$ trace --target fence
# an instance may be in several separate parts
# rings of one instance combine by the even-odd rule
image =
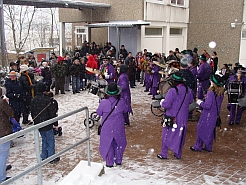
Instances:
[[[11,183],[36,169],[38,169],[38,185],[42,185],[43,184],[42,179],[42,166],[53,160],[57,157],[77,146],[87,141],[87,148],[88,162],[88,166],[91,166],[90,157],[90,135],[88,117],[89,119],[89,112],[88,107],[84,107],[82,108],[81,108],[63,115],[43,122],[20,131],[4,137],[0,139],[0,144],[1,144],[16,138],[28,133],[34,131],[34,138],[35,142],[36,156],[37,164],[31,167],[17,175],[1,183],[1,185],[6,185]],[[50,124],[54,123],[54,122],[59,120],[70,116],[79,112],[83,111],[84,109],[86,112],[86,138],[83,139],[77,142],[73,145],[68,147],[61,151],[57,153],[42,161],[41,162],[40,152],[39,133],[38,129]]]

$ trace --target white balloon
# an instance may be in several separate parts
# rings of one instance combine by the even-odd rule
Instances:
[[[209,44],[209,48],[215,48],[216,46],[216,42],[215,41],[211,41]]]

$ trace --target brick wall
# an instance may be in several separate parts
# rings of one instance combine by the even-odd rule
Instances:
[[[220,68],[224,63],[231,63],[233,64],[238,61],[240,48],[241,30],[242,26],[237,24],[235,28],[231,28],[231,24],[236,18],[238,23],[242,23],[243,11],[243,0],[190,0],[189,7],[190,13],[189,17],[188,34],[188,48],[192,50],[195,46],[199,49],[198,53],[201,54],[202,50],[206,49],[210,54],[213,50],[217,52],[219,59],[219,64]],[[213,40],[217,43],[216,49],[210,49],[208,46],[209,42]]]

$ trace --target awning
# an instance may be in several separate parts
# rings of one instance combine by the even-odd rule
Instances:
[[[54,7],[61,8],[71,8],[75,9],[92,8],[92,9],[99,8],[109,8],[111,7],[110,4],[102,3],[98,3],[81,1],[77,0],[78,1],[70,0],[3,0],[3,4],[17,5],[34,6],[38,8],[56,8]]]
[[[92,28],[105,27],[131,27],[145,25],[150,25],[150,22],[146,22],[141,20],[137,20],[135,21],[113,21],[105,23],[101,23],[89,24],[85,25]]]
[[[27,51],[24,52],[24,54],[31,52],[43,52],[54,51],[55,48],[53,47],[37,47],[39,48],[35,48],[31,50]]]

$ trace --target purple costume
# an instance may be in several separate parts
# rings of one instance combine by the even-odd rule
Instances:
[[[123,73],[119,76],[117,84],[122,88],[121,97],[122,98],[125,100],[127,108],[127,113],[124,114],[125,122],[126,124],[130,124],[129,117],[129,113],[133,113],[131,106],[131,92],[130,92],[128,76],[126,73]]]
[[[245,107],[241,107],[241,106],[234,104],[230,104],[230,102],[227,106],[227,107],[230,112],[230,119],[229,123],[230,125],[234,124],[234,120],[236,124],[239,124],[242,116],[242,114],[245,109]],[[246,88],[246,78],[245,76],[241,76],[241,80],[239,81],[243,82],[243,89],[245,90]],[[238,82],[238,78],[237,75],[234,75],[229,78],[229,82],[231,81]],[[241,95],[244,97],[245,96],[245,92]],[[237,108],[237,112],[236,110]]]
[[[197,74],[198,76],[197,66],[192,66],[190,69],[190,70],[194,76],[195,80],[195,87],[191,90],[193,91],[194,99],[196,98],[197,90]]]
[[[103,124],[100,136],[100,143],[99,150],[102,157],[106,162],[106,165],[111,166],[113,166],[114,162],[117,164],[121,164],[123,156],[123,154],[127,144],[125,131],[124,120],[124,115],[127,111],[127,107],[125,104],[125,100],[121,98],[119,101],[117,106],[108,118]],[[108,97],[110,98],[101,100],[101,101],[97,110],[97,114],[102,117],[102,123],[104,120],[110,112],[115,105],[117,101],[117,100],[114,96],[110,96]]]
[[[202,62],[199,67],[197,77],[198,81],[199,79],[198,92],[198,99],[204,99],[204,94],[206,94],[208,89],[210,86],[210,77],[212,70],[211,65],[206,62],[202,61]]]
[[[150,75],[148,71],[145,71],[145,76],[144,74],[145,78],[144,80],[146,91],[149,91],[150,87]]]
[[[157,93],[158,84],[159,84],[161,76],[160,77],[159,71],[159,67],[157,65],[153,65],[152,63],[152,72],[153,72],[150,76],[150,81],[152,82],[151,85],[152,85],[150,91],[152,95],[153,99]]]
[[[182,153],[182,149],[184,145],[186,134],[186,128],[188,121],[189,104],[192,103],[193,99],[192,93],[190,89],[188,87],[188,92],[186,94],[186,90],[185,86],[183,85],[178,85],[177,87],[178,91],[178,95],[175,89],[175,88],[168,89],[165,100],[162,103],[162,107],[167,110],[166,111],[166,115],[169,116],[175,117],[179,109],[180,108],[178,115],[177,115],[176,119],[177,129],[173,128],[163,127],[162,132],[162,149],[160,154],[163,158],[167,158],[168,150],[169,147],[174,153],[176,158],[181,158]],[[184,99],[183,105],[180,109],[181,105],[183,100]],[[186,96],[185,98],[185,92]]]
[[[105,79],[108,83],[109,85],[109,83],[114,81],[115,75],[115,69],[114,68],[111,64],[107,63],[109,64],[104,65],[106,64],[102,64],[100,67],[100,69],[103,75],[104,73],[104,76],[106,72],[109,76],[109,79]]]
[[[196,142],[193,147],[196,151],[201,151],[203,147],[203,143],[205,145],[204,148],[208,151],[212,151],[212,147],[213,141],[215,138],[215,132],[216,122],[217,116],[220,113],[221,106],[223,99],[224,95],[220,96],[216,96],[216,101],[215,100],[215,95],[213,91],[208,91],[207,95],[206,96],[205,102],[203,102],[199,105],[203,108],[203,111],[198,122],[197,127],[197,131]],[[216,102],[217,100],[217,107],[216,108]],[[218,107],[218,114],[217,113],[217,108]]]

